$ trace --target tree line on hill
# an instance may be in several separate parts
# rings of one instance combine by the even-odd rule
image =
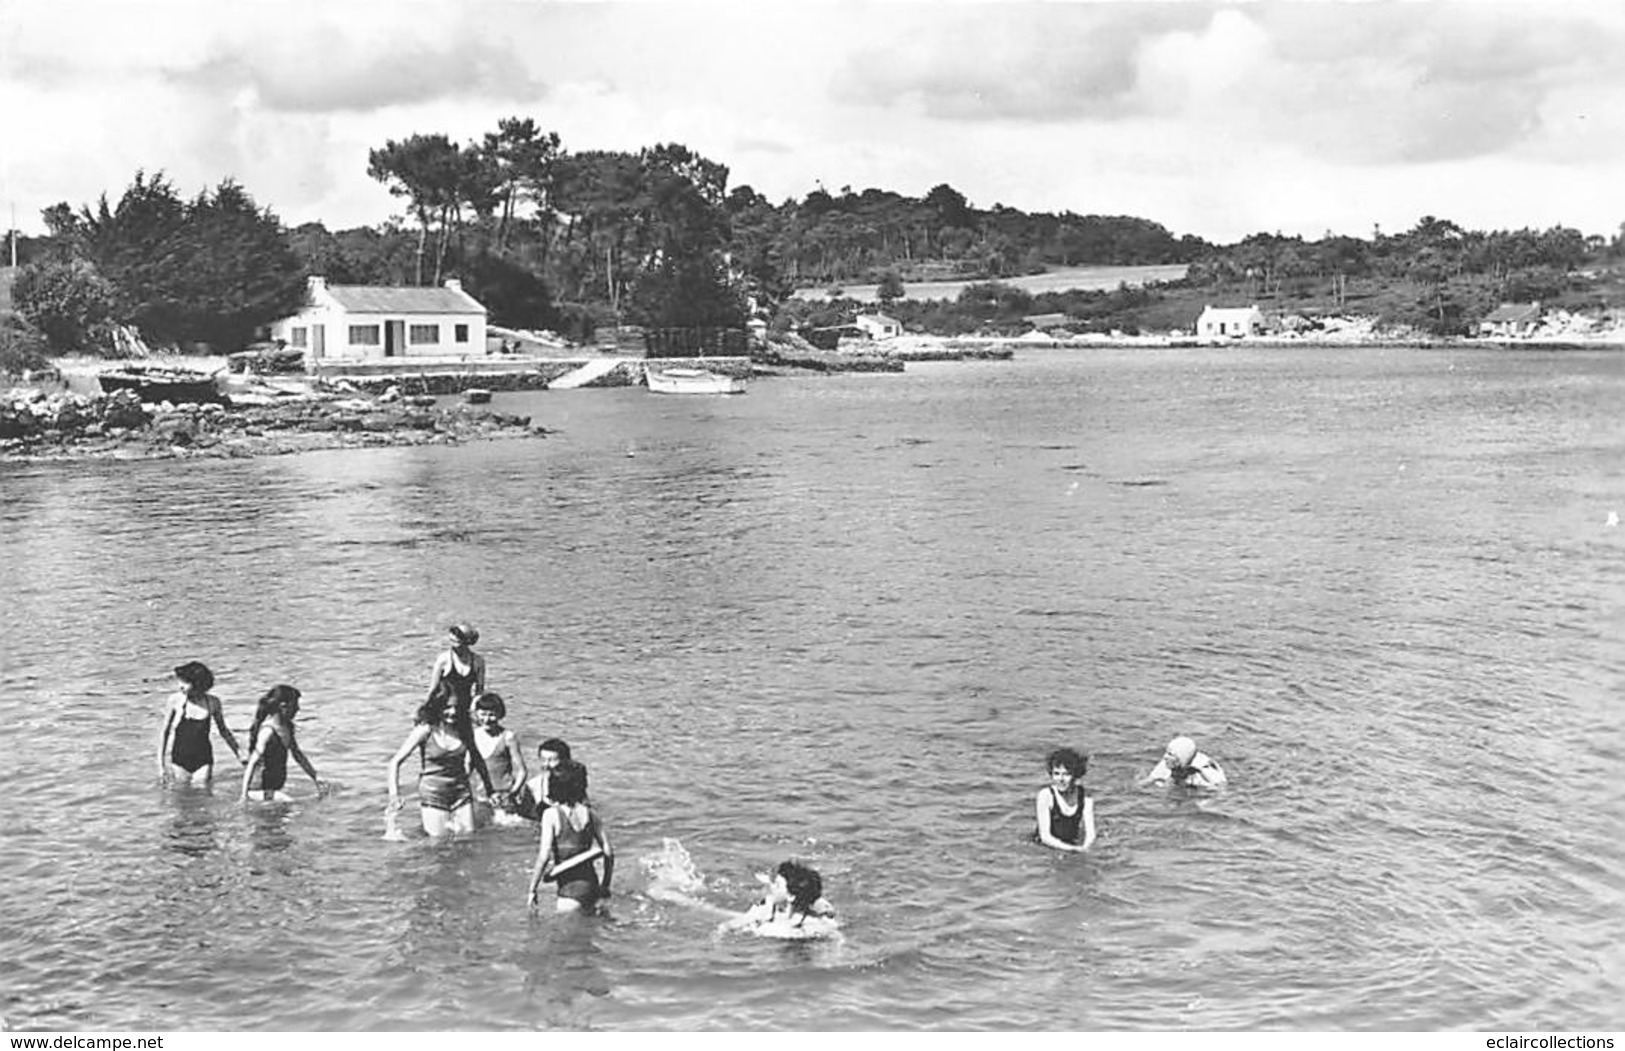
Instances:
[[[1310,240],[1259,233],[1224,247],[1134,217],[1023,212],[1000,204],[981,210],[946,183],[917,198],[885,190],[822,189],[775,204],[748,186],[728,188],[729,168],[676,143],[637,150],[570,152],[532,119],[514,117],[476,141],[459,144],[443,134],[415,134],[371,150],[367,172],[403,201],[405,214],[375,226],[333,231],[316,222],[289,229],[231,179],[188,200],[161,174],[138,173],[117,201],[45,209],[46,237],[25,240],[12,298],[42,349],[63,354],[105,346],[111,326],[134,325],[149,342],[236,350],[262,326],[299,309],[309,273],[335,284],[435,284],[456,275],[501,326],[552,329],[581,340],[605,324],[737,327],[753,312],[775,317],[777,326],[825,324],[855,303],[803,304],[789,300],[793,289],[876,280],[891,308],[916,328],[947,333],[1011,325],[1027,312],[1063,312],[1083,327],[1150,328],[1204,296],[1338,309],[1376,306],[1395,319],[1442,332],[1460,331],[1487,301],[1617,295],[1595,275],[1625,260],[1625,230],[1610,240],[1566,229],[1477,232],[1428,216],[1404,234]],[[1000,280],[1057,266],[1114,265],[1188,263],[1184,281],[1153,287],[1030,296]],[[919,304],[903,299],[910,280],[979,278],[953,303]],[[11,344],[23,337],[14,321],[0,333]]]

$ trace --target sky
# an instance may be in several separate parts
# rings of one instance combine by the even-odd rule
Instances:
[[[1564,227],[1612,237],[1625,221],[1625,3],[1584,0],[1493,2],[930,2],[916,1],[558,3],[536,0],[0,0],[0,201],[23,234],[43,233],[42,208],[118,198],[138,170],[161,171],[187,196],[233,178],[290,226],[318,220],[334,231],[405,215],[404,203],[367,175],[368,151],[419,132],[476,142],[506,117],[530,117],[571,151],[628,150],[674,141],[730,168],[730,187],[749,185],[776,203],[814,191],[877,188],[917,197],[946,182],[980,208],[1136,216],[1221,244],[1261,231],[1301,236],[1395,234],[1432,215],[1474,230]]]

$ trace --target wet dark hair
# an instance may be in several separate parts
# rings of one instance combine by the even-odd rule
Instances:
[[[538,756],[543,752],[553,752],[558,756],[562,763],[571,761],[572,757],[570,746],[562,740],[557,738],[550,738],[540,743],[537,748]]]
[[[507,716],[504,699],[497,693],[493,691],[487,691],[478,695],[473,702],[473,708],[479,710],[489,710],[494,711],[499,721]]]
[[[431,690],[423,704],[419,706],[415,715],[415,723],[433,726],[440,723],[448,704],[453,707],[452,725],[458,737],[472,748],[472,723],[469,709],[460,703],[457,693],[450,683],[442,680]]]
[[[1050,753],[1046,761],[1046,770],[1052,770],[1056,767],[1063,767],[1075,778],[1081,778],[1086,774],[1088,760],[1086,756],[1071,748],[1060,748]]]
[[[289,709],[297,705],[302,695],[299,690],[289,685],[280,684],[271,688],[258,701],[254,718],[248,737],[248,747],[250,754],[255,749],[260,729],[265,719],[272,714],[279,714],[283,718],[290,742],[293,738],[295,713]]]
[[[200,662],[190,661],[174,667],[175,676],[200,692],[206,692],[213,688],[215,680],[213,674],[207,666]]]
[[[816,870],[791,860],[786,860],[777,867],[777,874],[783,877],[790,895],[793,910],[808,914],[822,895],[822,879]]]
[[[581,763],[570,760],[561,762],[552,772],[548,781],[548,794],[556,803],[567,804],[586,803],[588,779],[587,768]]]

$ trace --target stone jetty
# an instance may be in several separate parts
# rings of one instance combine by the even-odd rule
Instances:
[[[546,435],[545,428],[532,425],[530,418],[463,404],[441,405],[431,398],[402,396],[397,390],[375,397],[322,392],[245,405],[143,403],[133,390],[91,397],[69,392],[50,393],[32,388],[17,388],[0,397],[0,460],[223,458],[273,455],[327,448],[444,444]]]

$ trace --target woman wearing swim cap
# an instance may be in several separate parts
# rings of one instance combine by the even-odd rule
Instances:
[[[1141,781],[1195,788],[1217,787],[1226,783],[1227,779],[1220,765],[1209,756],[1199,751],[1193,739],[1186,736],[1179,736],[1170,741],[1161,760]]]

